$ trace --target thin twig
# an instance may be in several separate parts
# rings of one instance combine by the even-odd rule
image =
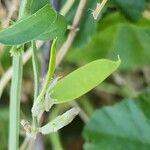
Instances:
[[[67,39],[63,45],[60,49],[57,55],[57,61],[56,66],[60,66],[59,65],[62,61],[64,57],[72,45],[74,41],[77,34],[77,31],[79,30],[77,30],[81,19],[87,2],[87,0],[80,0],[80,2],[76,13],[72,24],[73,29],[69,32]]]
[[[13,0],[9,5],[8,11],[9,10],[7,17],[4,22],[3,21],[2,27],[5,28],[9,26],[9,23],[12,17],[17,10],[19,5],[19,0]]]
[[[80,109],[79,115],[83,122],[86,123],[89,121],[89,117],[85,112],[82,108],[81,110],[81,106],[80,108],[79,104],[75,101],[71,103],[72,106]]]
[[[95,20],[96,19],[97,19],[102,10],[106,4],[108,0],[104,0],[100,3],[97,3],[97,5],[95,9],[96,10],[93,10],[92,14]]]
[[[76,0],[67,0],[66,2],[60,11],[60,14],[65,16],[69,11],[73,5],[75,1]]]

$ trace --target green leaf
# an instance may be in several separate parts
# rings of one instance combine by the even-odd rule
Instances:
[[[84,130],[83,134],[86,141],[84,148],[86,150],[100,150],[98,149],[107,150],[149,150],[150,148],[150,102],[149,100],[150,96],[150,92],[146,95],[138,98],[132,99],[127,99],[120,103],[113,106],[105,107],[95,112],[90,120],[85,127]]]
[[[48,71],[43,87],[41,92],[35,101],[32,108],[32,115],[34,116],[38,116],[41,112],[48,111],[51,107],[52,106],[50,102],[49,91],[51,90],[52,82],[53,81],[51,81],[55,70],[56,58],[56,43],[57,39],[58,38],[54,39],[51,47],[50,59],[49,64]]]
[[[24,18],[30,15],[35,13],[37,11],[43,7],[47,4],[49,4],[49,0],[22,0],[21,3],[20,11],[22,18]]]
[[[56,44],[57,38],[53,40],[51,48],[50,59],[48,73],[48,77],[51,81],[53,75],[55,71],[56,59]]]
[[[65,126],[72,122],[73,119],[79,114],[80,110],[79,108],[73,108],[67,111],[61,115],[58,116],[50,122],[45,125],[44,126],[39,128],[39,132],[41,132],[43,134],[49,134],[55,132],[56,132]]]
[[[55,21],[60,18],[61,18],[62,24],[57,25],[57,29],[59,30],[62,29],[63,34],[66,29],[66,24],[64,18],[62,20],[62,18],[53,8],[48,5],[47,5],[45,6],[34,14],[24,19],[17,22],[13,25],[6,29],[0,32],[0,42],[7,45],[17,45],[25,43],[35,39],[39,39],[36,37],[38,37],[42,34],[50,30],[52,31],[50,35],[49,33],[49,38],[53,38],[55,36],[56,38],[56,35],[59,36],[59,34],[58,32],[56,33],[53,31],[55,26]],[[56,28],[55,29],[56,31]]]
[[[34,13],[43,7],[47,4],[51,3],[50,2],[49,0],[27,0],[31,2],[30,9],[30,14],[33,14]]]
[[[114,0],[120,9],[120,11],[124,13],[125,15],[125,16],[134,21],[136,21],[141,17],[146,5],[146,1],[144,0]]]
[[[64,31],[65,32],[67,27],[66,22],[67,21],[65,21],[63,16],[59,15],[59,17],[57,17],[55,21],[52,25],[53,26],[49,26],[49,28],[45,31],[47,32],[45,32],[36,38],[36,39],[41,40],[45,40],[43,41],[50,40],[51,40],[59,36],[59,38],[64,35]]]
[[[94,35],[89,43],[86,43],[86,46],[81,49],[80,48],[76,49],[72,49],[68,54],[66,58],[69,62],[77,63],[78,65],[82,65],[99,58],[105,57],[108,58],[113,59],[118,55],[119,55],[122,61],[122,65],[121,65],[120,69],[125,70],[134,69],[139,68],[145,65],[150,63],[150,52],[149,47],[150,35],[150,31],[149,27],[150,25],[150,21],[143,18],[137,23],[132,23],[130,22],[122,16],[117,13],[114,13],[103,19],[99,24],[97,33]]]
[[[67,102],[75,99],[81,96],[95,87],[99,84],[105,79],[113,72],[117,69],[120,64],[120,60],[116,61],[117,62],[104,59],[100,59],[102,60],[96,60],[76,70],[65,77],[59,81],[56,85],[52,90],[52,93],[51,97],[55,100],[54,101],[55,104],[60,103]]]

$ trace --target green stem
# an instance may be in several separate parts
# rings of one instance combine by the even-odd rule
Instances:
[[[38,61],[37,50],[35,41],[32,41],[32,63],[33,67],[34,81],[34,102],[35,102],[39,94],[39,88],[40,84],[39,79],[39,68]],[[37,117],[33,117],[33,124],[35,130],[38,126],[38,124]]]
[[[45,80],[43,88],[40,94],[40,95],[42,98],[45,94],[50,82],[51,81],[55,70],[56,58],[56,44],[57,38],[53,40],[51,48],[50,56],[49,59],[50,57],[48,71],[47,73],[46,80]]]
[[[22,75],[22,70],[23,66],[22,61],[22,51],[21,54],[17,55],[18,56],[13,56],[13,73],[11,86],[10,101],[10,108],[9,129],[9,150],[18,150],[19,142],[19,136],[20,112],[20,101],[21,93]]]
[[[51,133],[50,136],[51,143],[52,145],[52,149],[55,150],[63,150],[63,147],[60,139],[59,132],[54,132],[56,133]],[[60,112],[61,112],[69,106],[70,105],[64,105],[66,106],[61,105],[57,105],[53,111],[52,111],[50,115],[49,120],[51,120],[58,116]]]
[[[94,111],[94,109],[93,105],[89,100],[88,98],[84,97],[83,98],[83,99],[79,101],[78,101],[83,110],[89,115],[87,116],[91,116]]]
[[[56,133],[52,133],[50,134],[50,138],[52,146],[52,149],[55,150],[63,150],[63,149],[59,135],[59,134],[57,131]]]
[[[35,41],[32,41],[32,63],[33,67],[34,79],[34,103],[39,94],[39,83],[40,85],[39,78],[39,68],[38,61],[37,50]]]

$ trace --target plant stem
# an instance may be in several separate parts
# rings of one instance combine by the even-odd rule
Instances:
[[[34,101],[35,101],[39,94],[39,68],[38,61],[37,50],[35,41],[32,41],[32,63],[33,67],[34,79]]]
[[[10,101],[10,113],[9,122],[9,150],[18,150],[19,142],[19,133],[20,115],[20,101],[21,93],[22,75],[22,70],[23,66],[22,61],[22,51],[21,54],[17,55],[18,56],[13,56],[13,74],[11,86]]]
[[[39,68],[38,61],[37,50],[35,41],[30,42],[32,43],[32,63],[33,67],[34,81],[34,102],[35,102],[39,94],[39,88],[40,84],[39,79]],[[37,117],[33,117],[33,126],[35,130],[38,126],[38,121]]]
[[[15,56],[13,56],[13,63],[12,67],[13,67],[12,71],[13,73],[11,86],[10,97],[9,121],[9,150],[18,150],[19,146],[19,136],[20,118],[20,102],[21,94],[22,80],[23,64],[22,59],[24,47],[24,45],[22,45],[20,49],[20,53],[19,53]],[[23,15],[20,10],[19,13],[18,19],[20,19]],[[18,47],[14,46],[13,49],[15,49]],[[25,0],[21,1],[23,2]]]
[[[54,39],[51,47],[50,58],[48,67],[48,71],[46,77],[43,87],[43,88],[39,96],[42,97],[44,96],[51,80],[52,80],[53,75],[55,70],[56,58],[56,43],[57,39],[58,38]]]
[[[58,52],[57,56],[57,60],[56,65],[58,67],[60,63],[61,63],[68,51],[72,45],[74,41],[77,34],[78,29],[76,28],[78,28],[82,17],[87,3],[87,0],[80,0],[80,2],[76,12],[75,16],[73,20],[72,26],[73,30],[70,30],[70,31],[66,40]],[[67,2],[69,2],[68,0]]]
[[[0,99],[2,95],[2,94],[4,90],[4,89],[10,80],[11,80],[12,76],[12,70],[13,70],[11,66],[4,74],[1,78],[0,81]],[[23,55],[23,64],[26,64],[31,57],[32,53],[32,49],[30,47]],[[40,48],[41,47],[43,43],[39,41],[37,43],[37,47]]]
[[[92,104],[89,100],[88,98],[84,97],[82,97],[84,98],[80,100],[79,103],[84,110],[88,115],[89,116],[91,116],[94,111],[94,108]]]
[[[76,0],[67,0],[64,5],[60,11],[60,15],[61,14],[65,16],[69,11],[73,5],[75,1]]]
[[[52,146],[52,149],[55,150],[63,150],[63,149],[59,135],[59,134],[57,131],[56,133],[52,133],[50,134],[50,138]]]
[[[102,2],[101,3],[97,3],[97,8],[96,6],[95,10],[93,10],[92,14],[95,20],[96,19],[97,19],[102,10],[106,4],[108,0],[102,0]]]
[[[63,150],[63,147],[59,136],[59,132],[55,132],[57,133],[52,133],[50,134],[50,138],[52,146],[52,149],[55,150]],[[58,116],[60,112],[67,108],[69,105],[66,105],[65,107],[61,105],[57,105],[59,106],[56,106],[54,110],[52,111],[50,115],[49,120],[51,120]]]
[[[29,142],[29,138],[26,137],[21,145],[20,150],[26,150],[27,148],[27,146]]]
[[[78,103],[74,101],[74,102],[69,103],[72,105],[70,106],[76,107],[80,109],[80,111],[79,115],[81,119],[82,119],[84,123],[87,123],[89,121],[89,117],[87,113],[83,110],[84,109],[80,107]]]

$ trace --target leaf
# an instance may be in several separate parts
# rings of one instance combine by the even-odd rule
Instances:
[[[55,81],[57,84],[57,79],[52,81],[52,78],[55,71],[56,57],[56,43],[57,39],[58,38],[54,39],[52,43],[50,55],[50,59],[48,69],[48,73],[47,73],[45,81],[41,92],[35,101],[32,108],[32,115],[34,116],[38,116],[41,112],[48,111],[52,106],[50,102],[49,104],[50,99],[49,95],[49,91],[50,91],[54,83],[55,86]]]
[[[49,134],[55,132],[56,132],[65,126],[72,122],[73,119],[79,114],[80,110],[79,108],[75,108],[75,107],[67,111],[61,115],[58,116],[50,122],[45,125],[44,126],[39,128],[39,132],[41,132],[43,134]]]
[[[56,18],[56,16],[57,16],[55,11],[47,5],[34,14],[25,19],[18,22],[7,29],[3,31],[0,32],[0,42],[4,44],[16,45],[17,44],[22,44],[26,42],[28,42],[32,40],[38,36],[40,34],[44,32],[45,32],[48,27],[48,26],[52,24]]]
[[[50,27],[46,30],[47,31],[41,34],[41,35],[36,38],[36,39],[41,40],[47,41],[45,40],[51,40],[59,36],[59,38],[64,35],[64,31],[65,32],[67,27],[66,22],[67,21],[65,21],[63,16],[59,15],[59,17],[57,17],[55,21],[52,25],[53,26],[48,26]]]
[[[54,87],[52,90],[52,94],[51,96],[54,101],[55,104],[60,103],[67,102],[75,99],[81,96],[89,91],[95,87],[99,84],[105,79],[113,72],[117,69],[120,64],[120,60],[116,61],[117,62],[104,59],[100,59],[102,60],[96,60],[76,70],[65,77],[59,81],[58,82]]]
[[[9,52],[11,49],[11,47],[7,46],[5,46],[3,50],[0,54],[0,64],[3,68],[2,71],[3,69],[6,70],[11,66],[12,62],[12,57],[10,56],[10,52]],[[1,73],[2,73],[2,72],[1,71]]]
[[[31,2],[30,9],[30,14],[33,14],[34,13],[43,7],[47,4],[51,3],[50,2],[49,0],[27,0]]]
[[[49,0],[41,0],[43,1],[39,0],[22,0],[21,3],[20,11],[21,13],[22,18],[24,18],[31,15],[32,14],[33,14],[37,11],[43,7],[47,4],[49,4]]]
[[[100,22],[97,33],[94,35],[89,43],[86,43],[86,46],[81,49],[80,48],[72,49],[67,55],[66,60],[73,63],[77,63],[78,65],[82,65],[99,58],[105,57],[110,59],[114,59],[117,55],[119,55],[122,61],[122,65],[121,65],[120,69],[125,70],[134,69],[139,68],[145,65],[150,63],[150,54],[149,47],[150,35],[150,31],[149,27],[150,25],[150,21],[143,18],[137,23],[132,23],[130,22],[122,16],[117,13],[108,16]]]
[[[86,150],[100,150],[98,149],[107,150],[149,150],[150,148],[150,110],[149,112],[150,104],[150,92],[148,96],[149,97],[145,97],[141,98],[141,97],[133,99],[127,99],[118,104],[117,104],[113,106],[105,107],[95,112],[90,120],[86,125],[84,129],[83,135],[86,141],[84,148]]]
[[[54,25],[57,18],[59,19],[60,15],[56,13],[56,12],[53,8],[48,5],[45,6],[34,14],[30,16],[25,19],[21,20],[17,22],[13,25],[6,29],[0,32],[0,42],[7,45],[16,45],[23,44],[32,40],[37,39],[39,39],[36,37],[38,37],[42,34],[50,30],[50,29],[53,30],[53,29],[52,26]],[[62,32],[64,32],[66,28],[65,20],[61,18],[63,26],[64,27],[62,27],[60,23],[57,29],[62,28]],[[55,34],[54,31],[50,33],[52,33],[52,35],[49,34],[50,37],[48,38],[52,38],[57,35],[58,37],[59,33]]]
[[[57,38],[53,40],[51,48],[50,59],[48,73],[50,79],[50,81],[53,75],[55,70],[56,60],[56,44]]]
[[[120,9],[120,11],[124,13],[125,15],[125,16],[134,21],[136,21],[141,17],[146,5],[146,1],[144,0],[114,0],[116,4],[117,4]]]

